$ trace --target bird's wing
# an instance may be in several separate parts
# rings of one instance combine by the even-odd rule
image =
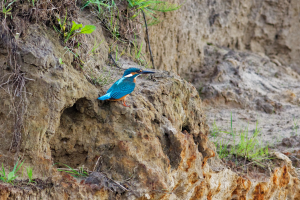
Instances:
[[[108,89],[107,93],[109,93],[114,90],[114,89],[118,87],[118,85],[125,79],[123,78],[122,78],[118,80]]]
[[[135,87],[135,83],[126,79],[121,80],[121,78],[119,83],[119,80],[117,84],[117,82],[109,89],[111,89],[110,92],[111,99],[119,99],[129,94],[133,91]]]

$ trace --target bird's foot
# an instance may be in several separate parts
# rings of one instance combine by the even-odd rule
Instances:
[[[126,107],[130,107],[131,106],[126,105],[125,101],[124,100],[122,105]]]

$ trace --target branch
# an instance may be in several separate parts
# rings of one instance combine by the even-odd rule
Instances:
[[[110,53],[109,52],[109,56],[112,60],[116,67],[120,69],[124,70],[126,70],[122,68],[118,66],[118,65],[115,61]]]
[[[154,69],[155,69],[154,64],[153,57],[151,49],[149,37],[147,23],[144,11],[142,10],[144,9],[141,9],[143,16],[145,22],[146,32],[148,43],[150,55],[153,68]]]

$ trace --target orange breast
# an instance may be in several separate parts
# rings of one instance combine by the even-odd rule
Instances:
[[[125,99],[128,95],[126,95],[122,97],[119,99],[115,99],[109,101],[120,101]]]

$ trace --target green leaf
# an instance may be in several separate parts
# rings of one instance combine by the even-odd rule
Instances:
[[[18,161],[20,160],[17,160],[16,165],[15,163],[14,168],[12,172],[15,173],[15,171],[18,165]]]
[[[2,162],[2,168],[3,172],[1,172],[2,176],[5,177],[6,177],[5,169],[4,168],[3,163]]]
[[[59,58],[59,62],[62,66],[63,63],[62,58]]]
[[[142,50],[143,43],[142,42],[138,53],[137,58],[139,58]]]
[[[95,32],[96,26],[92,25],[91,25],[87,25],[83,27],[80,32],[82,34],[91,34],[94,30]]]
[[[27,174],[30,179],[32,178],[32,174],[33,174],[32,168],[28,167],[30,168],[27,168]]]
[[[10,3],[9,3],[6,8],[6,9],[12,5],[15,1],[14,1]]]
[[[81,29],[82,28],[82,24],[77,24],[76,22],[72,21],[72,27],[70,31],[65,37],[64,43],[65,42],[66,43],[70,37],[72,37],[76,35],[75,33],[73,36],[73,33],[77,30]]]
[[[23,164],[25,162],[23,161],[19,166],[16,171],[14,170],[15,173],[17,173]],[[16,163],[16,165],[17,165],[17,164]]]
[[[132,7],[133,7],[133,2],[132,4],[131,0],[128,0],[129,5]]]
[[[77,24],[76,22],[72,21],[72,27],[70,31],[71,34],[75,31],[81,28],[82,28],[82,24]]]
[[[7,181],[9,182],[15,179],[15,175],[14,171],[13,171],[9,173],[7,177],[8,180]]]

